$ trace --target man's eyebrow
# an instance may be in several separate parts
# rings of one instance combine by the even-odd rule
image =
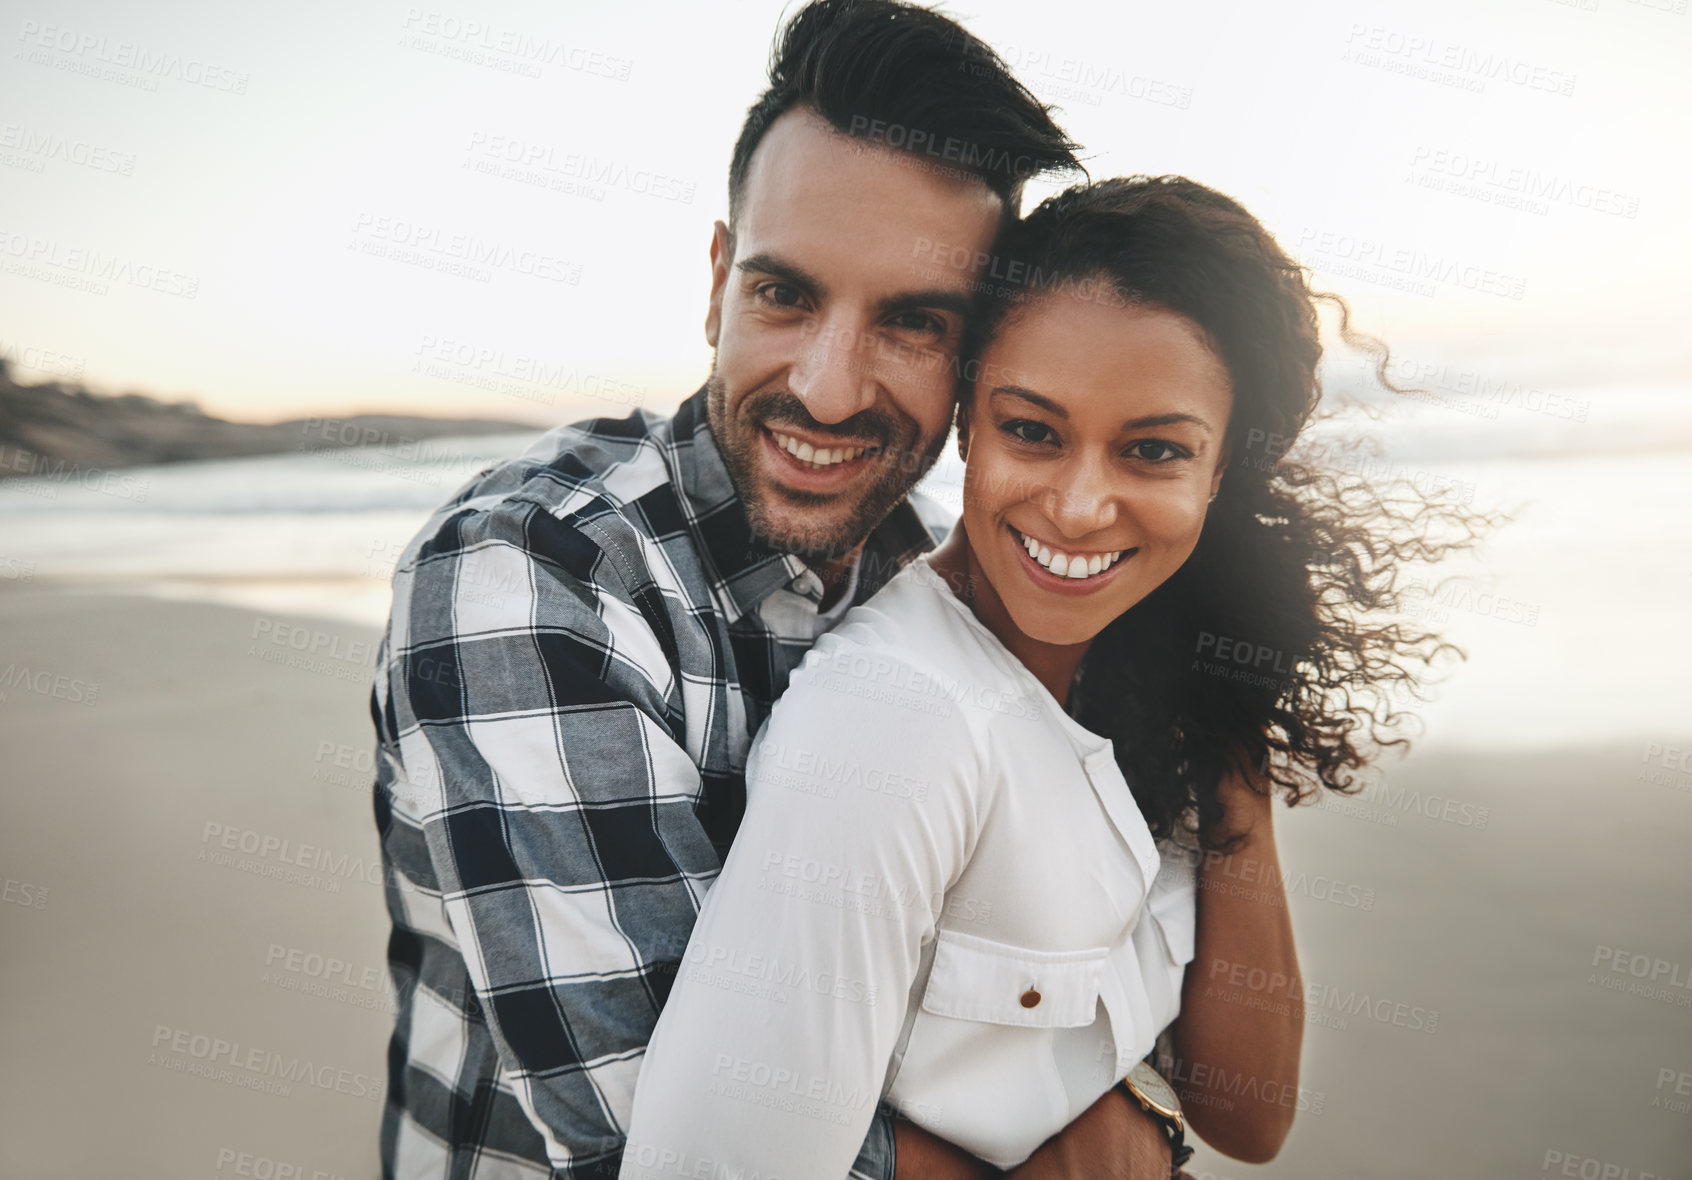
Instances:
[[[796,264],[769,253],[757,253],[737,262],[736,267],[744,273],[771,275],[803,290],[808,294],[820,297],[826,289],[820,281]]]
[[[1128,431],[1185,423],[1191,423],[1209,432],[1213,429],[1206,420],[1198,416],[1182,412],[1173,412],[1130,419],[1123,424],[1123,430]],[[990,396],[1001,394],[1027,401],[1061,419],[1067,420],[1069,415],[1061,405],[1048,398],[1017,385],[1003,385],[993,389]]]

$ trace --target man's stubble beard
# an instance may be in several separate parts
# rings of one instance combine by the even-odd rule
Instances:
[[[771,507],[769,490],[761,483],[757,451],[762,445],[761,428],[739,429],[729,420],[728,391],[718,374],[714,355],[707,385],[708,421],[720,453],[748,518],[754,536],[778,551],[794,553],[809,564],[839,560],[855,550],[936,464],[950,431],[942,431],[921,454],[910,452],[908,440],[891,438],[884,440],[885,450],[900,449],[895,462],[883,468],[844,522],[807,527],[784,523],[777,517],[803,511],[806,504],[837,506],[838,496],[789,490],[774,494],[791,506],[786,514]]]

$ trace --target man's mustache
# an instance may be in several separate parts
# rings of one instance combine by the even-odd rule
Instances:
[[[885,449],[897,432],[886,416],[875,411],[865,410],[840,423],[822,424],[814,419],[797,396],[785,391],[773,391],[750,398],[745,411],[753,421],[771,428],[791,427],[796,430],[837,439],[843,443],[855,445],[868,444]]]

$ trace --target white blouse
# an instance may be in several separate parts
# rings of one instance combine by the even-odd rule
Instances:
[[[914,1122],[1000,1168],[1012,1168],[1079,1115],[1151,1050],[1155,1037],[1177,1016],[1184,968],[1193,957],[1196,899],[1193,860],[1155,842],[1115,762],[1111,743],[1081,726],[920,559],[814,646],[752,746],[747,769],[747,812],[719,876],[711,886],[640,1070],[621,1176],[730,1175],[838,1180],[849,1172],[882,1096]]]

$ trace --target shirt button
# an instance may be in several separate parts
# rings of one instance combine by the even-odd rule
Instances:
[[[1041,995],[1036,989],[1031,987],[1020,997],[1020,1003],[1025,1008],[1032,1008],[1038,1005],[1041,1000]]]

